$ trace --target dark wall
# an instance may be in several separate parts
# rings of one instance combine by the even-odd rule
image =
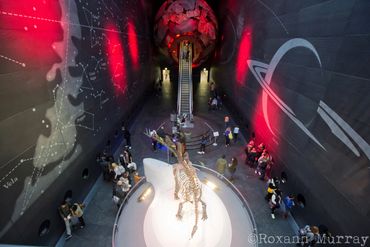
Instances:
[[[244,129],[248,128],[249,133],[255,132],[257,143],[264,142],[276,161],[275,175],[284,170],[288,175],[288,184],[283,189],[285,193],[302,194],[307,202],[305,208],[296,207],[293,213],[299,224],[326,224],[335,233],[369,233],[370,225],[370,145],[370,96],[370,71],[368,66],[370,55],[370,2],[357,0],[315,1],[276,0],[260,1],[229,0],[220,2],[220,46],[216,54],[218,60],[211,69],[211,79],[225,91],[232,106],[237,112]]]
[[[57,208],[68,190],[72,190],[72,200],[81,202],[96,180],[100,172],[95,160],[97,153],[102,151],[109,139],[112,146],[118,142],[122,120],[127,124],[148,89],[152,86],[151,45],[150,41],[151,31],[148,14],[151,10],[150,1],[123,1],[119,0],[97,1],[42,1],[30,0],[10,1],[0,0],[0,82],[0,209],[0,243],[43,245],[55,243],[64,229],[64,223],[57,213]],[[49,234],[39,237],[39,228],[43,221],[50,221]],[[83,178],[83,172],[87,168],[88,177]]]

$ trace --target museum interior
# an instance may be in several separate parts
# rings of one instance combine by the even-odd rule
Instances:
[[[364,0],[16,0],[0,0],[0,246],[24,246],[181,247],[310,246],[370,246],[370,29],[370,1]]]

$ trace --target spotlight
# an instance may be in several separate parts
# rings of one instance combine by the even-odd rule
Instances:
[[[208,181],[210,180],[204,179],[204,183],[213,190],[216,191],[218,189],[217,185],[212,182]]]
[[[152,191],[151,187],[148,187],[148,188],[144,190],[138,198],[138,202],[142,202],[143,201],[150,195]]]

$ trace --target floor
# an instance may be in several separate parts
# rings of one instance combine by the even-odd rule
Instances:
[[[282,215],[278,213],[275,220],[271,218],[269,206],[264,199],[266,188],[266,183],[258,179],[253,170],[244,164],[245,157],[243,148],[246,144],[244,137],[239,135],[237,143],[232,143],[231,147],[225,147],[223,137],[217,140],[218,146],[208,146],[204,155],[197,154],[197,150],[190,151],[190,158],[193,163],[202,164],[213,169],[218,158],[225,154],[228,161],[233,157],[237,157],[239,163],[235,177],[234,184],[241,192],[248,202],[253,213],[257,225],[258,233],[264,236],[294,236],[297,229],[294,219],[289,216],[288,219],[283,219]],[[105,247],[112,246],[112,234],[113,226],[117,211],[117,207],[112,203],[112,184],[105,181],[100,177],[96,185],[96,191],[86,209],[84,216],[86,224],[86,228],[72,231],[73,237],[65,243],[62,239],[57,246],[75,247],[94,246]],[[165,83],[161,93],[148,99],[130,127],[132,139],[132,152],[134,160],[138,166],[139,173],[143,174],[142,160],[149,157],[165,161],[167,162],[167,153],[162,151],[154,152],[151,149],[151,140],[143,134],[146,129],[152,129],[157,128],[162,124],[170,119],[170,114],[175,112],[176,104],[176,95],[171,92],[176,92],[174,86],[169,83]],[[224,129],[224,116],[230,113],[225,109],[214,111],[208,111],[207,101],[208,97],[209,85],[203,82],[195,86],[194,103],[195,115],[199,118],[210,124],[214,130],[223,133]],[[277,243],[272,245],[261,239],[258,246],[287,246],[287,244]],[[170,157],[170,162],[175,163],[174,159]],[[231,120],[232,126],[235,126],[232,120],[232,115]],[[117,149],[116,155],[119,154]]]

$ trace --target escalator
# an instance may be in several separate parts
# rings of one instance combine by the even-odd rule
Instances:
[[[178,97],[177,106],[178,116],[183,117],[190,121],[192,120],[193,116],[192,117],[193,111],[193,95],[192,72],[192,51],[191,44],[185,45],[185,43],[181,42],[179,54],[179,64]]]

